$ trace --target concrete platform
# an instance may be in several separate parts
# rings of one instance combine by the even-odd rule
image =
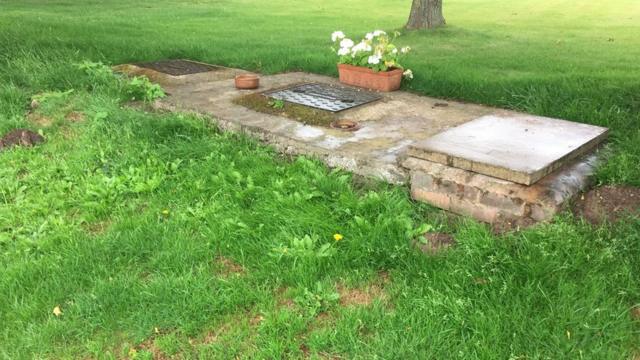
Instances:
[[[609,130],[601,127],[555,119],[521,114],[506,116],[498,116],[492,115],[484,116],[412,145],[409,150],[409,155],[415,157],[458,168],[526,185],[530,185],[576,158],[589,152],[606,138]]]
[[[228,79],[232,79],[238,74],[247,73],[247,71],[241,69],[229,68],[221,66],[201,63],[203,64],[217,68],[215,71],[210,71],[184,75],[172,75],[160,72],[133,64],[124,64],[113,67],[113,71],[124,73],[133,76],[146,76],[151,81],[162,85],[163,87],[198,83]]]
[[[328,166],[341,168],[360,175],[378,178],[391,183],[405,183],[408,179],[408,170],[401,165],[409,145],[428,138],[442,131],[496,111],[486,106],[466,104],[419,96],[404,92],[384,93],[382,100],[338,113],[338,118],[357,121],[360,125],[359,130],[351,132],[326,127],[306,125],[285,117],[256,112],[233,102],[236,97],[256,92],[262,92],[295,84],[311,82],[338,84],[337,79],[320,75],[296,72],[265,76],[261,76],[261,87],[256,90],[238,90],[234,88],[233,72],[227,72],[227,78],[209,81],[191,81],[188,76],[180,82],[157,80],[170,95],[159,103],[160,107],[169,110],[185,110],[201,112],[212,116],[223,129],[245,132],[275,146],[279,151],[290,154],[302,154],[315,156],[323,160]]]
[[[606,135],[606,129],[559,120],[536,117],[512,111],[421,96],[401,91],[381,94],[383,100],[337,113],[338,118],[357,121],[361,128],[352,132],[318,126],[306,125],[285,117],[256,112],[235,103],[238,96],[309,82],[337,84],[337,79],[324,76],[299,72],[261,76],[261,86],[258,90],[241,91],[234,88],[234,76],[245,71],[233,69],[176,77],[129,65],[117,68],[128,74],[145,75],[162,85],[170,96],[157,103],[161,109],[194,111],[212,116],[222,129],[244,132],[272,145],[282,153],[311,155],[322,160],[329,166],[341,168],[363,176],[374,177],[396,184],[410,181],[413,198],[453,212],[463,214],[491,223],[506,219],[518,222],[533,222],[549,220],[570,199],[587,186],[596,165],[597,154],[588,154]],[[458,135],[455,143],[443,134]]]

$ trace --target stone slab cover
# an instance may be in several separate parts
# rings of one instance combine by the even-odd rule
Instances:
[[[409,147],[409,155],[419,158],[478,173],[526,185],[531,185],[573,159],[588,152],[604,140],[608,133],[608,129],[601,127],[561,120],[527,115],[515,115],[509,116],[487,115],[443,132]]]

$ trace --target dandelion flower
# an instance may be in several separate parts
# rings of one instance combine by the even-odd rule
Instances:
[[[342,234],[337,233],[333,235],[334,240],[336,241],[340,241],[344,238]]]

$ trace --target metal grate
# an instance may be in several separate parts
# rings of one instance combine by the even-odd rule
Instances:
[[[291,87],[286,89],[278,90],[266,93],[269,97],[290,102],[333,112],[338,112],[378,100],[382,98],[379,94],[369,91],[354,88],[318,83],[311,83]]]

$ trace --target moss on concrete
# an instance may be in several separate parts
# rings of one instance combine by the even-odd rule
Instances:
[[[252,110],[268,114],[287,117],[287,118],[309,125],[313,125],[329,127],[331,122],[337,120],[336,115],[331,112],[313,108],[288,102],[281,103],[283,107],[275,106],[274,100],[260,93],[254,93],[239,97],[233,100],[234,103],[248,108]]]

